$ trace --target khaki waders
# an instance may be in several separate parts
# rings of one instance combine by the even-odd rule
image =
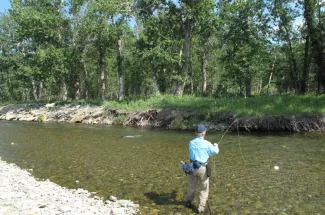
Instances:
[[[198,208],[199,212],[204,212],[205,206],[208,199],[209,189],[209,177],[207,177],[207,170],[206,166],[201,166],[197,171],[192,174],[188,176],[188,190],[187,192],[186,201],[188,201],[192,202],[194,199],[196,188],[197,182],[199,182],[200,187],[199,202],[199,206]]]

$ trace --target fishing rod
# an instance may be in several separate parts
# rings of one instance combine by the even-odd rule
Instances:
[[[247,164],[242,152],[242,151],[239,139],[239,132],[238,123],[238,119],[235,119],[228,127],[224,132],[222,136],[221,137],[220,142],[219,140],[218,144],[221,144],[224,137],[228,132],[230,128],[231,128],[234,123],[237,123],[237,127],[236,125],[237,131],[237,138],[241,155],[245,164],[245,168],[246,167],[246,163]],[[213,173],[217,172],[215,170],[215,163],[216,163],[214,159],[214,157],[212,157],[213,169]],[[209,200],[207,200],[207,204],[209,212],[210,215],[211,215],[211,210],[209,202]]]
[[[207,200],[207,204],[209,212],[210,215],[211,215],[211,211],[209,203],[209,200]]]
[[[237,131],[238,129],[238,119],[235,119],[228,127],[221,137],[221,138],[218,144],[220,144],[223,139],[223,138],[225,135],[236,121],[237,123]]]

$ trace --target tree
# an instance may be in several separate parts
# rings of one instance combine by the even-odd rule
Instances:
[[[33,55],[32,58],[43,55],[37,55],[37,53],[47,52],[48,51],[52,53],[53,61],[42,61],[36,66],[39,67],[48,68],[45,70],[40,70],[41,74],[31,74],[32,91],[35,92],[35,79],[37,79],[40,85],[39,89],[40,91],[39,95],[42,95],[43,83],[43,79],[46,78],[52,80],[56,79],[56,81],[60,80],[61,84],[61,97],[63,100],[67,100],[66,76],[67,70],[63,47],[64,48],[65,31],[67,23],[63,11],[64,5],[62,0],[33,0],[27,1],[11,0],[12,9],[10,10],[10,14],[13,20],[17,23],[18,29],[18,38],[22,43],[27,44],[25,43],[31,44],[28,50],[24,50]],[[33,61],[37,63],[39,61]]]
[[[220,43],[223,54],[222,55],[221,60],[224,64],[227,71],[228,71],[227,76],[232,76],[232,80],[239,86],[239,92],[246,97],[251,95],[251,89],[253,78],[263,62],[263,58],[266,57],[268,41],[266,37],[268,29],[268,14],[264,12],[264,1],[242,1],[234,2],[222,1],[219,5],[220,14],[219,15],[221,24],[219,30],[221,39]]]
[[[275,18],[279,18],[279,29],[278,33],[279,37],[279,40],[285,42],[290,64],[291,78],[293,82],[292,84],[293,84],[292,88],[297,92],[299,91],[300,87],[300,78],[298,73],[298,69],[296,57],[293,48],[293,40],[295,36],[293,30],[293,23],[297,15],[293,15],[295,14],[299,14],[298,12],[294,10],[290,4],[292,4],[292,2],[291,1],[281,0],[275,0],[274,3],[274,8],[273,12],[275,16]]]
[[[183,38],[183,46],[181,51],[182,61],[181,59],[179,78],[176,86],[175,95],[182,96],[186,84],[190,78],[192,74],[191,59],[191,49],[193,33],[195,29],[196,25],[199,25],[199,21],[203,19],[204,16],[214,10],[214,6],[213,1],[207,0],[198,1],[194,0],[184,0],[179,2],[180,7],[176,7],[176,5],[171,5],[170,12],[176,14],[178,17],[178,21],[182,30]]]
[[[321,84],[323,87],[323,93],[325,93],[325,72],[324,51],[324,46],[322,38],[323,32],[317,29],[322,29],[322,24],[323,20],[322,20],[319,15],[318,19],[318,23],[316,20],[316,10],[318,6],[318,14],[322,13],[321,12],[320,8],[321,6],[320,2],[315,0],[305,0],[303,1],[304,11],[304,17],[306,22],[307,28],[307,33],[311,41],[311,45],[313,50],[314,56],[314,61],[316,64],[318,68],[317,75],[317,80],[318,84],[317,91],[320,92],[321,90]]]

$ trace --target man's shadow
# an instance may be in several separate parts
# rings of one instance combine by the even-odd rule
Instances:
[[[164,193],[158,194],[154,192],[148,192],[144,194],[147,198],[152,200],[158,205],[181,205],[185,203],[182,201],[177,201],[176,198],[177,192],[175,190],[170,193]]]

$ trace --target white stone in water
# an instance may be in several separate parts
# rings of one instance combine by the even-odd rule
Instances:
[[[87,211],[89,212],[85,212],[80,215],[93,215],[94,213]]]
[[[116,202],[117,200],[118,199],[114,196],[110,196],[109,199],[111,201]]]
[[[50,108],[55,106],[55,103],[50,103],[45,105],[46,108]]]
[[[128,205],[129,203],[130,205],[130,201],[126,200],[119,200],[118,203],[123,207],[127,207]]]
[[[64,213],[72,211],[71,210],[71,208],[67,206],[61,206],[60,208],[59,206],[59,211],[63,212]]]
[[[111,213],[111,214],[115,215],[124,214],[125,213],[125,209],[123,208],[112,208]]]
[[[88,194],[88,191],[80,188],[79,189],[78,188],[76,192],[78,193],[76,194]]]
[[[279,170],[279,166],[274,166],[275,171],[276,170]]]
[[[4,207],[0,208],[0,214],[2,214],[6,212],[10,211],[11,207],[12,206],[2,206]]]
[[[0,199],[5,200],[6,199],[10,199],[14,197],[15,195],[15,193],[11,192],[7,193],[0,193]]]
[[[87,208],[89,209],[88,210],[94,213],[94,214],[98,214],[99,212],[100,211],[96,208],[91,206]]]
[[[137,208],[141,207],[139,206],[141,205],[137,204],[132,203],[128,205],[128,207]]]

